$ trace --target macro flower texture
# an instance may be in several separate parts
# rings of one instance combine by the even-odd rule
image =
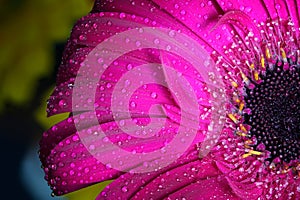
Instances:
[[[185,1],[165,0],[118,0],[96,1],[92,11],[76,23],[66,46],[57,77],[56,87],[48,101],[47,116],[69,112],[69,117],[54,126],[44,133],[40,142],[40,156],[46,179],[55,195],[63,195],[100,182],[114,180],[100,192],[96,199],[250,199],[300,199],[300,68],[299,33],[300,17],[298,9],[300,2],[289,0],[250,1],[192,0]]]

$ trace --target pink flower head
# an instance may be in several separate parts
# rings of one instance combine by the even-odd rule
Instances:
[[[48,102],[48,116],[68,112],[71,116],[44,133],[41,141],[40,156],[48,182],[56,195],[62,195],[102,181],[115,179],[99,194],[97,199],[279,199],[300,199],[300,125],[300,87],[299,14],[297,1],[205,1],[177,1],[138,0],[134,1],[96,1],[92,12],[78,21],[74,28],[65,49],[58,75],[56,87]]]

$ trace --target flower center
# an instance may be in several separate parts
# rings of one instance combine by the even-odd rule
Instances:
[[[228,119],[232,122],[227,126],[234,131],[235,135],[243,141],[245,148],[245,152],[242,156],[243,158],[256,157],[266,160],[266,164],[270,167],[277,163],[279,169],[285,171],[287,163],[288,168],[299,172],[300,162],[300,63],[300,55],[298,35],[293,23],[290,19],[285,21],[280,19],[258,24],[257,30],[254,25],[250,28],[255,32],[249,31],[245,25],[248,22],[239,22],[239,20],[247,19],[246,15],[237,11],[228,14],[222,18],[220,23],[231,23],[231,19],[238,15],[240,16],[237,25],[242,28],[246,36],[242,37],[238,34],[234,35],[233,42],[230,46],[223,46],[227,60],[220,57],[216,57],[216,61],[226,73],[224,80],[229,84],[228,92],[231,97],[231,101],[228,106]]]
[[[245,102],[245,106],[251,110],[251,113],[244,115],[244,123],[251,127],[249,134],[257,139],[257,143],[254,147],[255,150],[259,150],[259,145],[263,144],[267,150],[271,153],[269,160],[271,161],[279,157],[281,161],[284,161],[288,163],[293,160],[297,160],[300,155],[300,70],[299,66],[290,66],[285,70],[282,62],[277,62],[272,70],[267,68],[265,76],[261,76],[261,83],[255,83],[255,87],[251,89],[246,88]]]

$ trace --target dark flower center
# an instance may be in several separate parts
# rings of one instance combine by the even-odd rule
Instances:
[[[255,83],[255,87],[252,89],[246,88],[246,93],[245,97],[246,107],[251,109],[251,113],[245,115],[245,124],[251,125],[250,134],[253,137],[257,138],[257,143],[254,147],[256,150],[262,143],[271,154],[269,160],[271,161],[279,157],[281,161],[288,162],[299,159],[300,153],[300,66],[288,66],[289,69],[283,69],[285,68],[282,62],[277,62],[273,69],[267,69],[265,75],[266,76],[261,76],[262,82],[260,83]]]

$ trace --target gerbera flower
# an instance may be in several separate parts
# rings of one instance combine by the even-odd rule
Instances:
[[[98,199],[260,199],[300,199],[299,174],[300,89],[299,48],[299,17],[297,1],[251,1],[224,2],[220,1],[140,1],[105,2],[97,1],[91,13],[76,24],[66,48],[58,76],[56,89],[48,101],[48,114],[52,115],[64,112],[71,112],[71,116],[44,133],[41,143],[40,157],[43,164],[47,179],[55,194],[60,195],[106,180],[116,179],[99,194]],[[175,148],[172,140],[181,134]],[[161,154],[152,154],[158,149]]]

